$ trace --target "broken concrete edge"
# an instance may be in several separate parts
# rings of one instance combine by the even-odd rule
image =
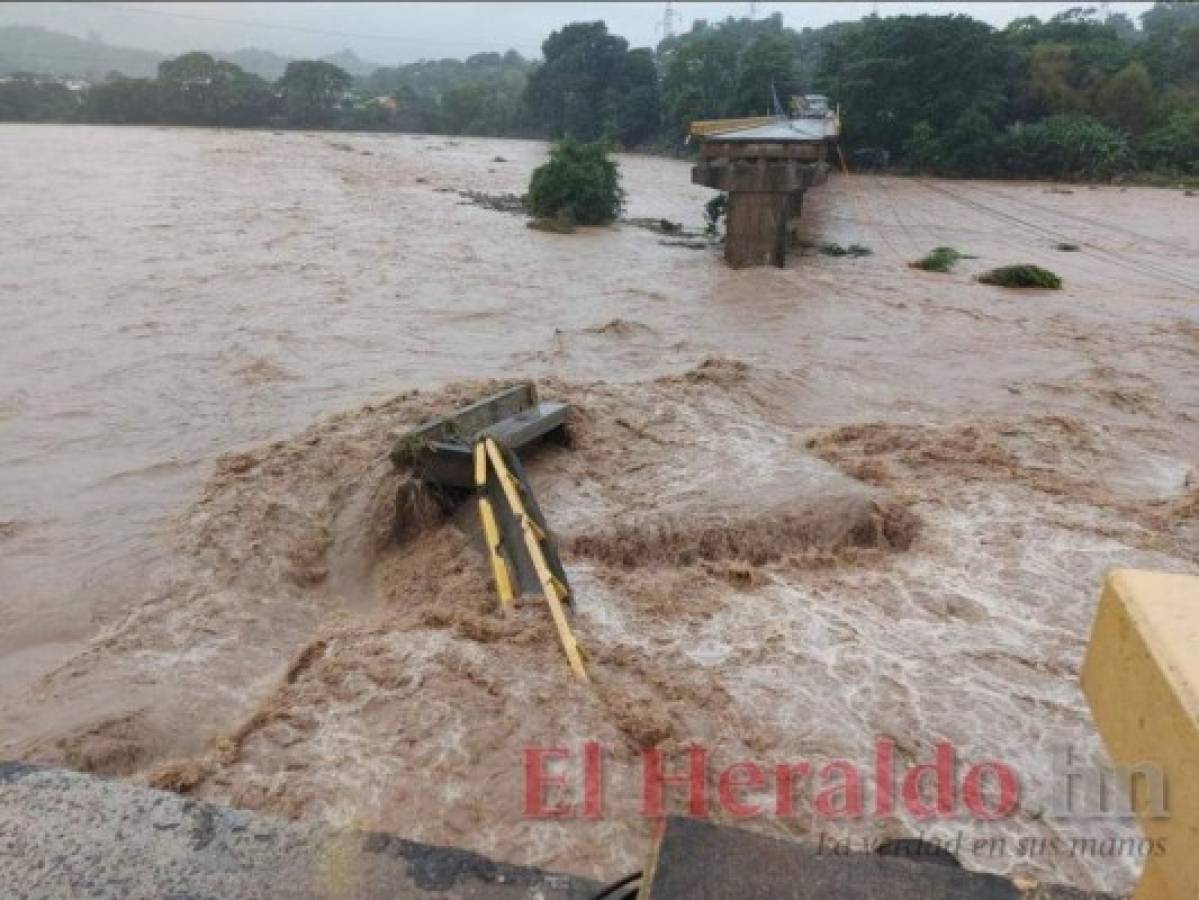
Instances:
[[[38,767],[27,764],[16,762],[0,762],[0,784],[4,784],[12,782],[34,772],[38,771]]]
[[[8,897],[85,896],[102,900],[134,900],[172,896],[203,900],[237,897],[277,900],[456,897],[460,900],[582,900],[596,896],[601,886],[591,880],[498,862],[473,851],[426,844],[375,832],[335,829],[321,823],[283,821],[121,781],[10,761],[0,764],[0,881]],[[670,816],[649,858],[642,896],[664,900],[694,900],[786,896],[797,900],[836,897],[840,900],[941,900],[1099,900],[1105,896],[1046,884],[1023,890],[1000,876],[922,862],[863,854],[822,854],[814,847],[699,820]]]
[[[0,764],[0,881],[9,897],[83,896],[127,900],[143,897],[182,896],[197,898],[255,897],[270,900],[301,898],[416,898],[454,896],[463,900],[503,900],[538,897],[544,900],[579,900],[592,896],[600,886],[589,880],[496,861],[472,851],[426,844],[376,832],[335,829],[320,823],[286,821],[204,802],[124,781],[103,779],[65,770],[9,762]]]
[[[535,384],[526,380],[483,397],[444,415],[436,417],[404,432],[392,435],[393,445],[390,456],[396,467],[402,467],[411,462],[417,450],[429,442],[457,437],[466,437],[535,405],[538,400]]]
[[[810,844],[797,843],[696,819],[669,816],[650,853],[638,896],[644,900],[726,900],[730,898],[788,898],[792,900],[985,900],[1117,900],[1113,895],[1086,892],[1060,885],[1037,884],[1022,888],[1001,875],[977,872],[932,861],[863,853],[823,853]]]

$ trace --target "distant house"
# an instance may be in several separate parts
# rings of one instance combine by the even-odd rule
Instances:
[[[60,85],[72,92],[77,93],[85,91],[91,87],[91,83],[84,79],[19,72],[0,76],[0,84],[9,84],[19,82],[41,85],[50,85],[55,84]]]

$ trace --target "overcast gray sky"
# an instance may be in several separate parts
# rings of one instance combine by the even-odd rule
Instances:
[[[538,55],[541,41],[550,31],[572,21],[601,19],[635,46],[656,44],[661,35],[665,2],[529,3],[117,3],[7,3],[0,4],[0,25],[19,24],[37,25],[83,37],[94,31],[107,43],[174,53],[198,48],[230,51],[251,45],[289,56],[319,56],[349,47],[364,58],[387,64],[445,56],[465,56],[475,52],[513,48],[528,56]],[[677,30],[686,30],[694,19],[750,15],[751,5],[759,18],[780,11],[787,25],[798,28],[863,17],[876,8],[873,2],[819,3],[673,2]],[[1081,2],[983,2],[979,3],[884,2],[877,5],[880,14],[963,12],[998,26],[1025,14],[1048,18]],[[1136,17],[1152,3],[1112,2],[1109,9]]]

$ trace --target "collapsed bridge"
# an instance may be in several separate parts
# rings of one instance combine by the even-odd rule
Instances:
[[[793,99],[791,115],[700,121],[691,123],[690,136],[700,141],[700,161],[692,168],[691,182],[728,193],[725,259],[734,268],[771,264],[782,268],[793,233],[792,222],[801,214],[804,191],[827,181],[830,155],[840,134],[840,118],[822,95],[807,95]]]

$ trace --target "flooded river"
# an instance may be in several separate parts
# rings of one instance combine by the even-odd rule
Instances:
[[[614,774],[612,813],[600,822],[535,822],[520,818],[521,748],[600,738],[628,768],[639,745],[703,742],[722,760],[871,759],[876,738],[888,735],[914,763],[945,737],[966,757],[1007,760],[1028,782],[1023,811],[1003,824],[944,823],[940,831],[1039,837],[1095,833],[1093,824],[1044,816],[1055,753],[1101,754],[1076,678],[1103,571],[1113,565],[1199,570],[1199,200],[1174,190],[838,176],[806,198],[805,241],[865,244],[873,253],[860,259],[803,251],[785,269],[727,270],[716,247],[679,247],[632,223],[560,236],[527,230],[523,218],[474,205],[459,192],[521,193],[546,147],[536,142],[417,136],[0,125],[0,724],[0,754],[134,778],[288,816],[319,817],[600,877],[637,869],[650,829]],[[578,451],[550,454],[531,469],[577,590],[579,638],[595,659],[595,692],[568,683],[537,606],[498,628],[466,521],[443,522],[401,548],[385,541],[395,476],[384,459],[389,433],[518,376],[580,406]],[[667,218],[699,232],[708,190],[690,185],[686,162],[621,156],[629,217]],[[788,524],[812,473],[837,496],[867,496],[883,521],[873,539],[819,547]],[[967,865],[1116,890],[1128,889],[1139,863],[1128,858],[1006,854]],[[1063,291],[1014,292],[975,283],[975,273],[1012,262],[1037,262],[1063,275]],[[766,819],[747,826],[796,836],[876,834],[873,822],[797,823]],[[713,513],[727,530],[720,555],[686,553],[688,523]],[[952,274],[923,273],[906,264],[942,244],[970,254]],[[894,510],[920,526],[897,539]],[[1103,834],[1136,834],[1129,823],[1103,823]],[[922,827],[901,816],[896,834]]]

